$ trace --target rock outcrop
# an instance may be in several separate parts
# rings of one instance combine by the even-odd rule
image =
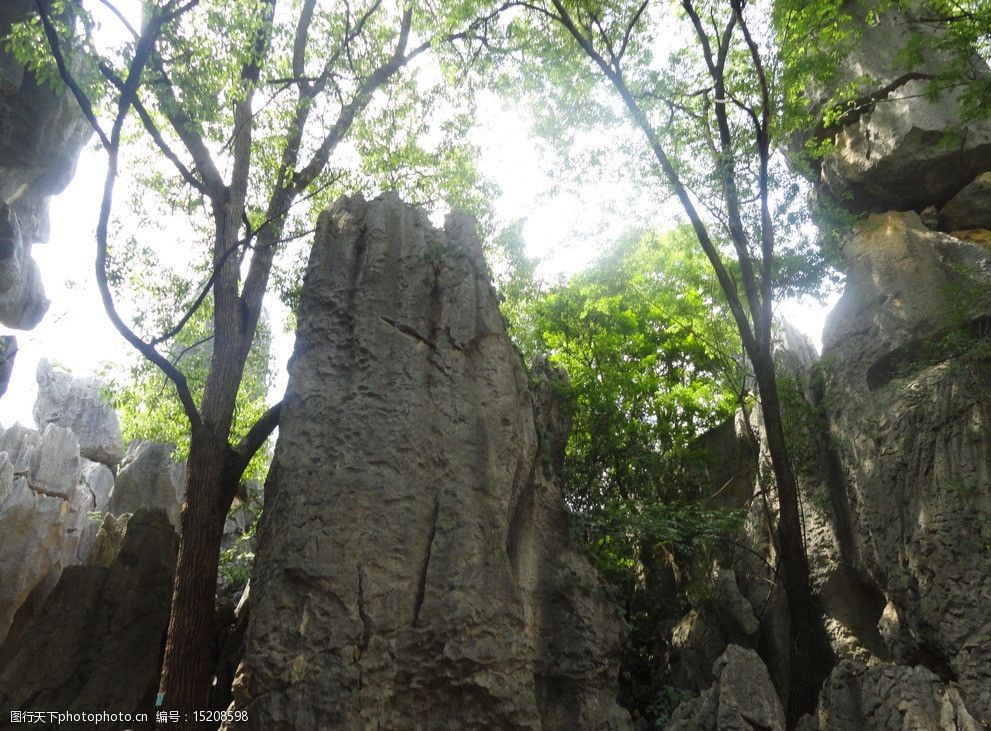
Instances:
[[[92,547],[98,527],[89,517],[90,512],[106,510],[114,477],[107,466],[81,458],[74,432],[50,423],[42,433],[16,425],[3,432],[0,440],[0,539],[0,647],[11,632],[15,634],[28,625],[37,608],[51,590],[64,568],[84,560]]]
[[[47,241],[48,235],[47,198],[62,191],[71,179],[79,151],[92,132],[71,95],[58,92],[42,84],[7,52],[0,54],[0,322],[5,326],[26,329],[33,327],[40,321],[48,307],[39,271],[30,253],[32,243]],[[34,3],[29,0],[9,0],[0,6],[0,38],[6,38],[12,26],[35,12]]]
[[[838,89],[854,88],[856,99],[849,112],[830,128],[818,130],[821,138],[833,141],[833,151],[819,164],[822,187],[844,208],[860,211],[921,210],[930,206],[941,207],[979,174],[991,170],[991,121],[964,120],[959,111],[960,86],[934,96],[926,92],[931,80],[952,65],[972,79],[987,79],[988,66],[976,53],[964,61],[939,48],[939,37],[945,32],[936,24],[923,20],[933,14],[924,1],[893,7],[871,21],[875,8],[859,0],[850,0],[842,5],[858,35],[836,75],[814,103],[821,104],[824,98]],[[919,48],[919,58],[910,66],[905,65],[905,47]],[[919,36],[930,41],[914,44],[912,39]]]
[[[104,555],[110,565],[80,565],[67,568],[0,675],[0,718],[9,719],[11,710],[47,710],[71,713],[153,713],[177,552],[177,536],[163,512],[141,510],[129,518],[116,556]],[[92,721],[74,724],[61,724],[58,728],[93,729]],[[100,723],[99,728],[123,729],[135,727],[125,723]]]
[[[172,461],[173,445],[156,442],[134,442],[130,446],[120,467],[109,502],[109,511],[116,515],[134,512],[141,508],[159,508],[165,511],[171,523],[178,529],[181,506],[184,495],[185,464]]]
[[[679,706],[667,727],[668,731],[785,731],[784,710],[772,684],[766,668],[755,651],[730,644],[713,665],[712,674],[716,681],[700,697]]]
[[[855,662],[843,661],[834,669],[821,694],[819,707],[813,719],[803,719],[800,731],[861,731],[866,728],[875,731],[902,731],[906,729],[920,729],[944,731],[979,731],[982,727],[968,712],[956,688],[949,686],[924,667],[886,666],[867,667]]]
[[[565,508],[552,471],[562,443],[555,414],[533,406],[554,402],[548,375],[534,392],[506,330],[471,221],[453,215],[442,231],[432,227],[424,213],[388,195],[366,203],[361,197],[345,198],[321,216],[303,290],[296,344],[273,467],[268,480],[254,572],[245,653],[234,688],[235,707],[247,709],[254,728],[626,728],[630,720],[614,701],[622,622],[588,563],[568,538]]]
[[[0,669],[9,657],[19,637],[33,625],[44,602],[66,568],[87,561],[93,553],[98,564],[108,566],[117,554],[127,515],[144,507],[161,508],[176,525],[182,496],[183,466],[170,461],[171,446],[139,442],[133,443],[117,479],[108,465],[86,457],[98,457],[112,463],[122,451],[116,413],[100,399],[100,384],[92,379],[75,379],[67,374],[56,372],[44,360],[39,367],[39,395],[34,410],[42,431],[16,425],[0,433]],[[232,521],[232,531],[245,524]]]
[[[113,467],[124,458],[124,447],[117,415],[103,395],[103,384],[95,378],[80,379],[55,369],[45,358],[39,362],[37,372],[38,394],[34,407],[35,422],[41,430],[49,423],[72,430],[79,442],[78,453],[86,459]]]
[[[893,606],[887,613],[902,625],[891,650],[894,659],[912,664],[922,662],[959,683],[966,705],[983,723],[991,723],[991,625],[987,609],[991,590],[991,376],[991,250],[925,228],[914,213],[890,214],[868,218],[848,239],[844,248],[847,276],[845,293],[827,322],[823,358],[828,366],[824,404],[847,483],[846,497],[852,518],[856,559]]]
[[[978,176],[973,181],[958,192],[940,211],[940,225],[944,231],[954,232],[978,229],[991,230],[991,172],[985,172]]]

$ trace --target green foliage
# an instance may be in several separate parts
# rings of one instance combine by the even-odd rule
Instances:
[[[813,473],[820,469],[820,451],[821,447],[819,433],[820,408],[810,403],[801,383],[793,376],[779,373],[777,381],[784,431],[790,455],[797,475]]]
[[[538,329],[535,306],[544,294],[536,273],[538,261],[526,255],[523,234],[524,220],[517,220],[508,225],[495,237],[487,254],[493,265],[495,282],[501,297],[501,309],[508,322],[510,336],[521,351],[524,363],[532,363],[545,349],[542,334]]]
[[[188,453],[190,436],[181,405],[163,374],[148,361],[136,357],[129,372],[108,372],[111,381],[106,394],[119,414],[125,444],[135,440],[153,440],[176,445],[175,460],[184,460]],[[245,373],[239,389],[232,436],[236,440],[243,436],[267,408],[266,398],[271,379],[269,348],[271,333],[267,322],[262,319],[246,364]],[[212,348],[212,308],[207,303],[174,340],[171,347],[171,360],[182,367],[195,397],[201,398],[211,364]],[[244,476],[245,480],[263,480],[269,457],[268,451],[262,449],[256,454]]]
[[[912,67],[938,54],[943,62],[935,78],[929,81],[928,94],[933,97],[944,90],[952,90],[959,93],[960,110],[964,121],[991,119],[991,79],[986,75],[978,58],[986,60],[991,56],[991,5],[985,0],[932,0],[922,15],[922,27],[935,33],[916,33],[906,45],[901,59],[906,67]],[[910,11],[912,7],[907,0],[901,0],[900,5]]]
[[[522,323],[518,307],[510,297],[510,318],[517,330],[538,333],[543,349],[569,374],[574,398],[574,426],[566,460],[568,499],[577,512],[596,509],[612,498],[648,500],[683,497],[671,488],[679,483],[683,457],[692,439],[730,414],[743,387],[737,338],[707,264],[698,252],[689,228],[681,228],[670,234],[634,233],[612,248],[594,268],[549,291],[526,312],[531,321]]]
[[[663,617],[676,615],[696,590],[694,578],[708,574],[707,557],[717,541],[740,525],[739,512],[714,509],[699,499],[693,473],[701,457],[693,446],[694,439],[732,414],[744,389],[739,342],[710,269],[687,227],[664,234],[633,232],[611,247],[593,267],[558,285],[542,289],[533,279],[535,263],[522,253],[518,225],[499,238],[502,303],[514,337],[528,358],[543,352],[569,375],[568,393],[573,424],[564,462],[566,496],[576,529],[599,572],[617,591],[631,629],[622,664],[623,702],[647,719],[662,718],[676,699],[663,697],[663,660],[656,628]]]
[[[261,491],[248,487],[246,502],[234,507],[231,514],[241,511],[247,516],[247,524],[245,530],[236,536],[232,545],[220,552],[218,576],[218,594],[227,597],[233,604],[237,602],[250,577],[255,555],[255,547],[257,543],[257,530],[263,506]]]
[[[740,527],[744,516],[741,511],[708,508],[702,502],[670,503],[645,503],[635,500],[615,500],[603,505],[601,510],[577,515],[577,522],[590,542],[597,565],[636,570],[640,560],[635,557],[644,548],[652,552],[666,551],[673,555],[692,556]]]
[[[654,718],[653,729],[665,729],[670,722],[674,713],[681,704],[693,698],[696,694],[664,684],[658,691],[653,701],[648,708],[648,716]]]

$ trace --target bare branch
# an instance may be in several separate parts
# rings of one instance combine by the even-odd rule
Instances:
[[[634,120],[645,136],[664,175],[689,218],[701,246],[712,266],[727,299],[746,351],[756,353],[756,342],[753,330],[739,297],[736,285],[723,262],[719,252],[693,202],[686,187],[671,162],[654,127],[628,87],[620,69],[612,68],[577,27],[561,0],[552,0],[561,23],[594,63],[600,68],[616,89]]]
[[[105,148],[109,148],[111,143],[109,138],[102,128],[94,113],[91,101],[79,85],[69,70],[60,46],[57,32],[54,27],[42,0],[35,0],[35,6],[43,25],[44,31],[58,70],[62,80],[70,90],[80,107],[86,119],[97,135]]]
[[[304,80],[305,72],[305,54],[309,31],[313,16],[316,0],[305,0],[300,15],[294,40],[292,63],[293,76],[300,80],[301,88],[304,93],[309,93],[309,81]]]
[[[644,0],[632,17],[624,33],[617,60],[621,61],[625,54],[632,36],[632,31],[648,7],[649,0]]]
[[[239,477],[247,466],[253,456],[261,447],[279,424],[284,403],[281,401],[268,409],[250,429],[234,448],[237,463],[241,467],[237,473]]]
[[[185,181],[192,187],[204,195],[208,195],[207,188],[178,157],[164,139],[143,103],[134,95],[131,104],[138,114],[144,128],[161,152],[173,165]],[[124,83],[106,63],[101,62],[98,67],[102,75],[121,92],[123,91]]]

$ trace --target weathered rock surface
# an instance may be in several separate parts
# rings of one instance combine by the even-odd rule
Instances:
[[[731,644],[713,665],[712,674],[716,680],[701,696],[680,706],[675,712],[667,731],[785,731],[784,710],[772,684],[766,668],[755,651]]]
[[[972,182],[959,191],[940,211],[940,223],[943,229],[951,232],[972,229],[991,229],[991,171],[980,175]]]
[[[875,11],[867,4],[854,0],[843,5],[863,34],[846,55],[845,63],[829,87],[836,89],[855,84],[860,101],[855,115],[844,120],[840,127],[823,132],[835,142],[835,149],[821,164],[822,185],[845,207],[857,211],[921,210],[931,205],[941,207],[979,174],[991,170],[991,120],[965,123],[959,113],[959,92],[947,91],[932,99],[926,92],[928,80],[948,67],[952,59],[935,49],[935,43],[920,43],[921,60],[911,68],[904,66],[904,50],[915,35],[932,38],[942,32],[937,25],[919,20],[931,14],[921,2],[909,9],[895,8],[881,14],[876,22],[865,20]],[[975,54],[968,60],[966,73],[975,79],[988,76],[988,66]]]
[[[587,561],[568,540],[563,500],[552,477],[555,417],[533,410],[550,396],[532,393],[519,357],[508,338],[470,221],[450,216],[444,231],[433,229],[424,213],[387,196],[368,202],[358,197],[343,199],[321,217],[303,291],[297,338],[273,468],[266,485],[264,513],[253,577],[245,656],[234,687],[235,706],[247,709],[254,728],[626,728],[629,717],[615,704],[617,661],[623,626]]]
[[[62,191],[73,175],[78,152],[92,132],[71,95],[59,93],[38,83],[31,73],[5,52],[0,54],[0,322],[8,327],[31,328],[39,322],[48,306],[38,269],[30,254],[31,244],[48,239],[47,198]],[[0,5],[0,38],[6,38],[12,25],[34,12],[34,4],[27,0],[14,0]]]
[[[735,571],[718,567],[714,572],[711,598],[705,607],[690,612],[675,625],[671,639],[671,677],[677,687],[698,690],[702,690],[710,686],[714,678],[712,674],[716,662],[729,645],[751,648],[756,647],[760,627],[751,604],[738,588]]]
[[[38,619],[20,641],[16,652],[0,674],[0,718],[9,719],[10,710],[39,709],[70,712],[153,712],[177,551],[177,536],[163,512],[141,510],[129,518],[119,552],[109,565],[84,565],[67,567],[41,610]],[[58,726],[62,728],[91,729],[92,723]],[[125,724],[107,724],[99,727],[124,728]]]
[[[882,590],[887,600],[881,622],[894,660],[907,664],[921,663],[958,683],[968,710],[982,723],[991,723],[991,624],[988,606],[991,590],[991,370],[987,355],[991,334],[991,251],[924,228],[915,213],[872,216],[849,238],[844,250],[847,275],[846,290],[827,323],[823,358],[828,367],[824,402],[833,438],[847,481],[846,494],[858,564]]]
[[[16,337],[11,335],[0,336],[0,397],[5,393],[13,372],[16,355],[18,351]]]
[[[42,433],[16,425],[5,431],[0,438],[0,593],[0,647],[11,633],[17,634],[30,624],[37,609],[50,591],[64,568],[85,559],[93,544],[97,527],[89,518],[89,512],[106,510],[113,477],[108,467],[80,457],[75,437],[70,430],[49,424]]]
[[[957,689],[945,683],[924,667],[888,666],[865,667],[857,662],[844,661],[834,669],[821,694],[819,706],[813,720],[802,728],[823,731],[901,731],[908,729],[943,731],[979,731],[982,727],[968,712]]]
[[[78,452],[85,458],[113,466],[124,458],[124,448],[117,414],[102,396],[103,385],[95,378],[76,379],[67,373],[55,370],[45,358],[38,363],[37,373],[38,393],[33,412],[36,423],[41,430],[49,423],[72,430],[79,442]]]
[[[178,528],[180,511],[184,493],[185,465],[172,461],[173,445],[155,442],[135,442],[130,445],[114,484],[109,503],[109,510],[116,515],[134,512],[141,508],[161,508],[166,512],[171,523]]]

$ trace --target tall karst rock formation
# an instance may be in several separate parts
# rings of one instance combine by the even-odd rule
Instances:
[[[567,429],[555,405],[555,375],[538,367],[538,386],[532,386],[506,331],[471,220],[450,216],[443,231],[433,228],[423,212],[385,195],[368,203],[359,197],[343,199],[321,217],[303,289],[296,342],[274,464],[265,491],[265,509],[253,577],[245,655],[235,685],[235,701],[256,728],[458,728],[607,729],[628,727],[628,715],[616,705],[617,655],[623,636],[622,622],[588,563],[569,539],[565,507],[554,474]]]
[[[847,286],[824,332],[822,406],[846,484],[843,494],[853,540],[847,559],[882,591],[886,605],[879,622],[892,662],[925,666],[958,689],[971,716],[991,725],[991,436],[991,231],[986,230],[991,201],[986,182],[991,166],[991,120],[967,121],[960,114],[960,89],[929,98],[922,79],[905,81],[836,133],[836,151],[823,168],[823,184],[834,190],[846,188],[854,195],[839,200],[850,209],[879,211],[858,223],[841,244]],[[886,89],[896,79],[939,74],[949,59],[934,50],[940,25],[925,21],[934,14],[920,2],[914,10],[892,11],[867,29],[849,63],[865,68]],[[899,53],[911,34],[925,34],[921,60],[909,69],[898,66]],[[967,61],[963,81],[988,77],[988,66],[976,54]]]
[[[848,2],[843,6],[861,31],[836,80],[837,87],[857,81],[862,104],[832,128],[813,130],[813,142],[831,141],[831,152],[813,164],[818,196],[857,219],[839,238],[845,291],[826,323],[821,358],[785,331],[776,360],[786,397],[784,410],[801,484],[802,510],[813,585],[836,660],[823,687],[815,713],[801,721],[803,731],[901,730],[908,728],[972,731],[991,727],[991,232],[991,120],[967,119],[960,112],[961,93],[968,81],[988,78],[988,66],[976,54],[962,62],[962,85],[933,97],[927,91],[929,80],[946,69],[951,58],[937,48],[941,26],[923,3],[889,10],[870,22],[876,4]],[[759,479],[752,497],[743,538],[749,549],[719,560],[731,567],[760,624],[755,640],[729,632],[720,618],[709,619],[731,641],[756,646],[783,701],[788,673],[808,670],[788,667],[787,611],[767,588],[775,579],[766,562],[775,563]],[[718,675],[724,643],[706,647],[699,639],[714,635],[704,622],[674,637],[675,651],[706,672],[725,695],[727,680]],[[754,460],[731,444],[712,456],[715,462],[738,463],[744,473],[766,472],[766,453]],[[694,728],[721,728],[700,700],[679,710],[679,720]],[[903,67],[904,50],[921,36],[919,63]]]

